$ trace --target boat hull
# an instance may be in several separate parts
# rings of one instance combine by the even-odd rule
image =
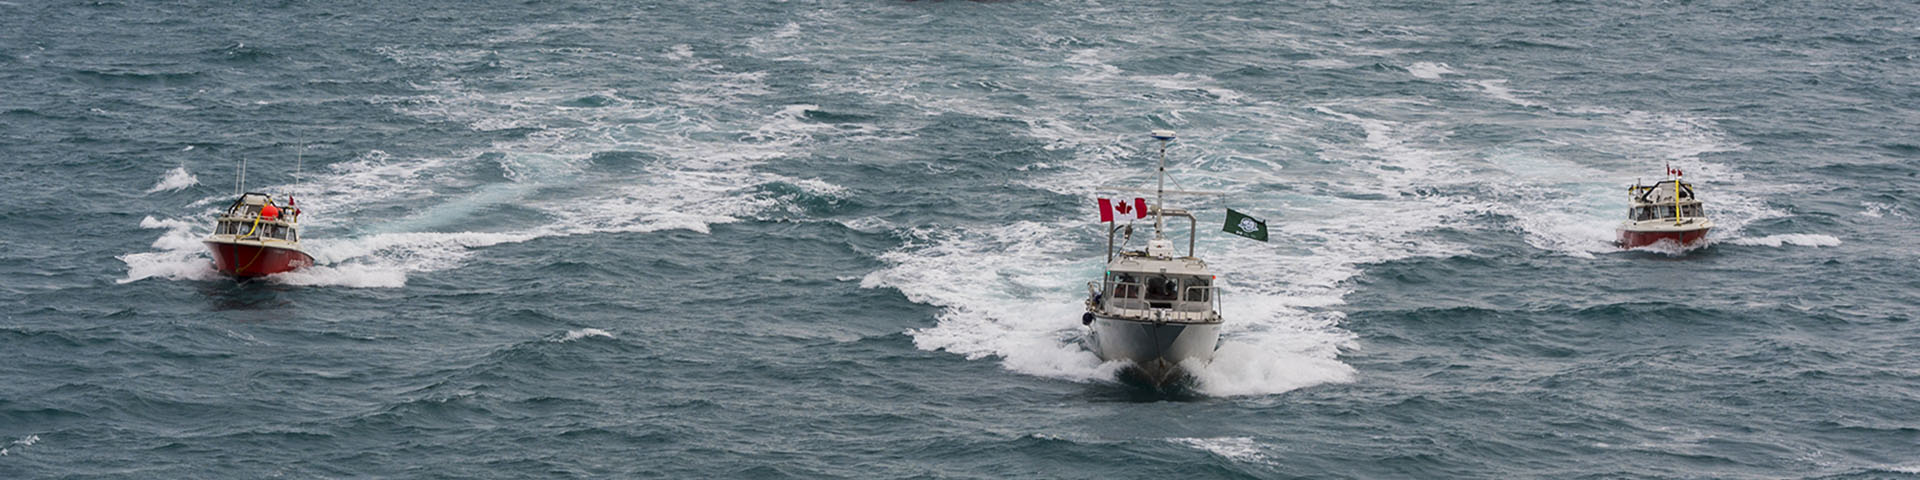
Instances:
[[[1618,231],[1619,237],[1619,244],[1624,248],[1639,248],[1665,241],[1671,242],[1681,247],[1690,247],[1695,246],[1703,242],[1710,228],[1698,228],[1700,229],[1676,230],[1663,230],[1651,231],[1622,229]]]
[[[237,277],[256,277],[286,272],[313,265],[313,257],[297,249],[258,245],[254,244],[205,241],[212,254],[216,269],[222,274]]]
[[[1125,360],[1132,364],[1131,369],[1144,379],[1156,385],[1165,385],[1186,376],[1182,364],[1190,360],[1203,364],[1210,362],[1218,345],[1219,323],[1192,323],[1170,322],[1160,323],[1108,317],[1096,315],[1090,325],[1091,329],[1087,338],[1087,347],[1105,361]]]

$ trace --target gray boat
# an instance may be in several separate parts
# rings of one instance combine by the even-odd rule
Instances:
[[[1164,207],[1166,193],[1210,194],[1206,192],[1165,191],[1165,152],[1167,143],[1175,139],[1172,131],[1154,131],[1152,137],[1162,142],[1154,205],[1146,211],[1153,216],[1153,235],[1143,250],[1128,251],[1124,248],[1132,236],[1132,225],[1109,224],[1107,263],[1102,279],[1088,282],[1088,296],[1082,322],[1089,327],[1085,346],[1105,361],[1128,361],[1127,371],[1159,387],[1189,376],[1192,369],[1209,364],[1219,343],[1220,297],[1215,288],[1216,277],[1205,262],[1194,255],[1198,221],[1187,211]],[[1189,243],[1183,255],[1165,235],[1167,217],[1189,219]],[[1122,235],[1120,250],[1116,251],[1115,234]]]

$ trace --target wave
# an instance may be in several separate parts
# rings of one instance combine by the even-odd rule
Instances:
[[[151,244],[158,251],[124,254],[116,257],[128,266],[128,276],[116,282],[123,284],[147,278],[161,278],[179,280],[207,280],[217,278],[219,273],[212,266],[211,259],[202,252],[199,240],[201,235],[196,234],[194,224],[181,220],[161,220],[148,216],[143,218],[139,226],[148,229],[162,229],[166,231]]]
[[[1487,96],[1516,105],[1532,107],[1540,105],[1538,103],[1518,97],[1511,88],[1507,86],[1509,80],[1503,79],[1483,79],[1470,82],[1480,88]]]
[[[1817,247],[1826,247],[1837,246],[1843,243],[1837,237],[1821,234],[1780,234],[1754,238],[1735,238],[1727,241],[1731,243],[1741,245],[1779,247],[1786,245],[1793,245]]]
[[[563,335],[549,340],[556,343],[564,343],[592,337],[614,338],[615,336],[607,331],[595,328],[585,328],[583,329],[570,330]]]
[[[1417,78],[1433,80],[1441,79],[1445,75],[1457,73],[1444,63],[1428,62],[1417,62],[1405,68],[1411,75]]]
[[[171,170],[157,183],[145,193],[155,193],[163,191],[177,191],[199,184],[197,177],[189,172],[185,166],[180,166]]]
[[[1215,437],[1211,438],[1177,438],[1169,439],[1171,442],[1203,450],[1229,460],[1251,463],[1271,464],[1272,460],[1264,453],[1260,445],[1249,437]]]
[[[5,456],[10,455],[14,451],[26,447],[34,445],[40,441],[39,435],[27,435],[27,436],[11,442],[5,447],[0,447],[0,456]]]

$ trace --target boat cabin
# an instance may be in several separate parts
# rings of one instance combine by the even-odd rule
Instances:
[[[213,235],[230,235],[240,238],[263,239],[272,239],[290,242],[298,242],[297,210],[291,206],[276,206],[270,196],[264,194],[250,192],[243,195],[226,209],[218,218]],[[269,205],[274,206],[269,215],[262,215]]]
[[[268,238],[294,242],[298,242],[297,228],[277,222],[270,222],[262,221],[257,223],[251,220],[229,219],[222,219],[217,224],[214,233],[216,235],[231,235],[252,238]]]
[[[1629,198],[1630,202],[1629,221],[1666,220],[1678,218],[1704,217],[1704,210],[1702,202],[1695,198],[1692,185],[1678,180],[1664,180],[1651,185],[1636,185],[1629,187]]]
[[[1161,318],[1191,321],[1208,321],[1218,319],[1218,297],[1215,287],[1216,276],[1211,274],[1204,262],[1194,257],[1166,258],[1150,257],[1138,252],[1125,252],[1113,261],[1100,281],[1090,283],[1092,308],[1105,315],[1124,318]]]
[[[1189,220],[1189,244],[1186,256],[1177,252],[1172,241],[1165,239],[1152,239],[1144,250],[1117,251],[1113,236],[1123,230],[1130,239],[1131,227],[1108,229],[1109,264],[1102,279],[1088,284],[1090,309],[1104,315],[1121,318],[1177,320],[1191,322],[1217,322],[1219,301],[1214,285],[1216,278],[1208,269],[1205,262],[1191,255],[1197,233],[1197,220],[1184,210],[1167,209],[1163,211],[1156,209],[1154,213],[1172,217],[1183,217]]]

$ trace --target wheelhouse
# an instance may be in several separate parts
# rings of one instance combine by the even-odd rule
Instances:
[[[278,240],[288,242],[298,242],[297,210],[290,206],[275,205],[271,197],[264,194],[250,192],[243,195],[223,211],[217,220],[213,234],[233,236],[235,240]],[[273,215],[263,215],[262,211],[267,211]],[[274,206],[271,211],[266,210],[268,206]]]
[[[229,218],[218,221],[214,233],[216,235],[231,235],[243,239],[251,238],[274,239],[292,242],[298,242],[297,228],[280,222],[274,222]]]
[[[1636,185],[1629,187],[1629,200],[1631,205],[1628,217],[1631,221],[1666,220],[1680,218],[1705,217],[1703,203],[1695,197],[1692,185],[1678,180],[1664,180],[1650,185]]]
[[[1156,309],[1172,309],[1182,311],[1210,311],[1213,305],[1214,276],[1139,272],[1108,272],[1099,288],[1103,304],[1116,308],[1133,310]]]

